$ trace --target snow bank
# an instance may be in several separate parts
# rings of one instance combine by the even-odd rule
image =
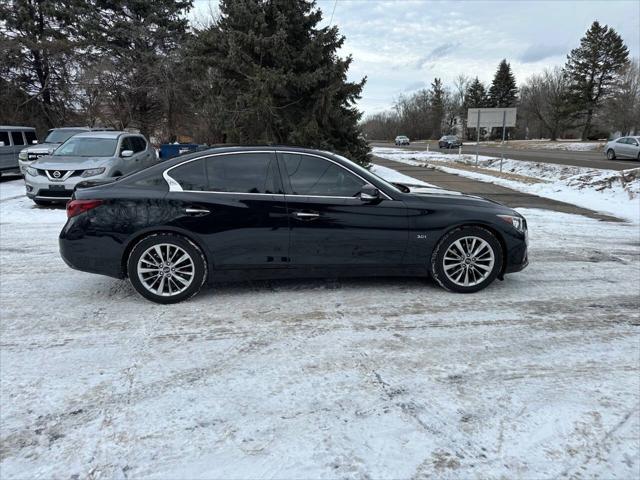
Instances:
[[[448,172],[511,188],[517,190],[565,202],[627,219],[635,223],[640,223],[640,168],[621,171],[595,169],[507,159],[502,163],[502,172],[511,173],[538,180],[534,183],[519,181],[513,178],[502,178],[494,176],[490,172],[462,170],[448,167],[443,164],[449,164],[454,168],[456,164],[475,165],[475,154],[444,154],[436,152],[412,151],[392,148],[374,147],[373,154],[384,158],[414,165],[425,165],[429,163],[436,168]],[[485,170],[500,171],[500,158],[479,155],[478,166]]]

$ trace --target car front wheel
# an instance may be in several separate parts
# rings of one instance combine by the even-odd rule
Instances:
[[[448,290],[460,293],[472,293],[483,289],[493,282],[502,269],[503,259],[501,244],[492,232],[480,227],[460,227],[446,234],[438,244],[432,255],[431,264],[431,272],[434,279],[439,285]]]
[[[187,299],[198,293],[205,281],[207,272],[206,260],[200,249],[192,242],[186,238],[178,235],[162,233],[149,236],[138,242],[131,251],[127,263],[127,269],[130,281],[135,289],[144,297],[154,302],[164,304],[176,303]]]
[[[607,158],[610,160],[615,160],[616,157],[615,152],[613,149],[609,149],[607,152]]]

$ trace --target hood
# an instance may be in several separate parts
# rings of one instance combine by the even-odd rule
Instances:
[[[411,191],[405,194],[408,198],[418,201],[423,202],[464,206],[470,206],[488,208],[504,211],[510,214],[513,212],[513,209],[493,200],[478,196],[466,194],[460,192],[443,189],[436,187],[424,187],[420,186],[406,185]]]
[[[51,170],[82,170],[108,166],[112,159],[111,157],[84,157],[62,156],[54,156],[48,155],[40,158],[33,163],[32,167],[40,169]]]
[[[41,154],[43,153],[48,154],[49,150],[54,149],[61,145],[60,143],[40,143],[42,144],[37,144],[25,147],[22,151],[23,152]]]

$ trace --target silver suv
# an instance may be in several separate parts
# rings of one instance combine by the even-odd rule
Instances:
[[[26,168],[25,182],[27,196],[40,206],[54,202],[65,202],[70,199],[77,183],[86,180],[97,180],[110,179],[131,173],[155,164],[158,160],[156,152],[143,135],[117,131],[83,132],[72,136],[51,154],[37,159]]]
[[[24,175],[28,166],[34,161],[39,158],[51,154],[60,145],[72,136],[78,133],[87,132],[91,130],[89,127],[62,127],[60,128],[50,129],[44,141],[40,144],[30,146],[21,150],[18,156],[20,172]]]

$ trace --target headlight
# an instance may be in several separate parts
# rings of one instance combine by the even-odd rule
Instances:
[[[38,176],[38,172],[36,168],[31,167],[27,167],[26,170],[27,173],[32,176]]]
[[[518,216],[504,215],[498,215],[499,218],[510,224],[520,232],[524,232],[524,222],[523,218]]]
[[[105,172],[105,168],[103,167],[101,168],[89,169],[84,171],[81,176],[87,178],[85,177],[89,177],[99,175]]]
[[[19,160],[28,160],[28,154],[27,152],[23,150],[24,151],[20,151],[18,156]]]

